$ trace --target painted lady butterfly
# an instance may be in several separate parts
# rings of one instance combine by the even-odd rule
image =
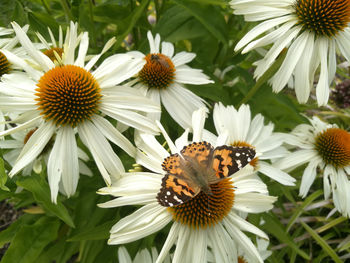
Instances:
[[[169,207],[180,205],[190,200],[202,191],[207,195],[211,194],[210,184],[214,184],[238,171],[248,164],[255,156],[255,149],[248,147],[243,147],[221,146],[215,148],[209,143],[204,141],[196,143],[196,142],[184,147],[179,154],[173,154],[163,160],[162,167],[167,173],[163,178],[161,188],[157,196],[157,200],[162,206]]]

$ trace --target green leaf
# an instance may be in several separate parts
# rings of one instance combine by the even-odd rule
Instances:
[[[16,234],[20,227],[25,225],[29,225],[33,223],[37,220],[38,216],[37,215],[33,215],[25,214],[21,216],[8,227],[0,232],[0,247],[1,247],[5,244],[11,242],[11,241]]]
[[[0,158],[0,189],[4,190],[5,191],[10,191],[10,189],[9,188],[5,186],[5,184],[7,180],[7,176],[4,165],[4,162],[2,158]]]
[[[297,208],[293,214],[293,215],[288,223],[287,228],[287,232],[289,232],[289,231],[292,226],[303,212],[304,208],[311,204],[311,203],[321,195],[323,194],[323,192],[322,190],[318,190],[306,198],[304,202]]]
[[[225,21],[222,15],[217,9],[212,6],[208,5],[200,5],[196,3],[191,3],[186,0],[173,0],[173,2],[180,6],[188,12],[198,20],[216,39],[226,44],[227,42],[227,35],[228,35]]]
[[[79,252],[79,243],[73,243],[69,242],[68,244],[64,238],[53,243],[50,243],[53,245],[44,249],[46,250],[37,258],[36,263],[45,263],[49,262],[62,263],[67,263],[73,255]]]
[[[49,243],[57,238],[57,234],[60,223],[58,221],[47,217],[41,220],[30,226],[24,226],[19,229],[11,243],[1,262],[4,263],[29,263],[36,262],[36,258],[38,257],[45,247]]]
[[[223,6],[223,7],[227,5],[227,3],[222,0],[190,0],[188,1],[195,2],[203,4],[206,3],[204,4],[209,4]]]
[[[318,235],[316,231],[313,230],[313,229],[303,222],[301,222],[302,225],[313,238],[323,249],[336,263],[342,263],[343,261],[339,258],[337,254],[327,243],[322,237]]]
[[[283,226],[278,219],[273,216],[269,214],[263,214],[263,216],[265,223],[263,226],[264,230],[265,229],[274,236],[282,243],[286,243],[289,247],[302,257],[307,260],[311,260],[310,259],[309,255],[302,250],[298,248],[298,247],[294,241],[293,241],[292,237],[288,235]]]
[[[40,32],[43,36],[48,38],[49,36],[48,31],[48,27],[50,28],[52,32],[58,32],[59,27],[55,19],[51,16],[46,14],[34,12],[29,12],[28,14],[28,18],[32,31],[33,29],[36,31]]]
[[[45,180],[41,179],[39,175],[32,174],[32,175],[21,179],[17,181],[18,185],[31,192],[38,203],[42,205],[43,209],[52,214],[56,216],[62,220],[68,225],[72,227],[75,227],[72,219],[64,205],[58,200],[56,204],[52,203],[50,193],[50,188]]]
[[[112,220],[98,226],[93,226],[89,228],[87,228],[83,231],[80,231],[80,233],[69,238],[68,241],[78,241],[93,240],[97,240],[108,239],[109,235],[109,232],[112,226],[115,224],[116,220]]]
[[[130,33],[134,26],[142,15],[144,11],[147,7],[149,3],[149,0],[142,0],[140,4],[135,9],[132,14],[131,14],[125,19],[123,21],[120,26],[123,28],[127,28],[121,33],[122,34],[118,36],[117,41],[115,45],[116,46],[118,47],[123,41],[126,36]]]

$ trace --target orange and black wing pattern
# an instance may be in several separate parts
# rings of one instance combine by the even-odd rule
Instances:
[[[180,205],[192,199],[196,195],[200,192],[200,188],[195,185],[191,187],[185,179],[181,179],[177,176],[170,174],[166,174],[163,178],[161,188],[157,195],[157,199],[160,205],[167,207],[170,207]]]
[[[193,161],[191,162],[196,161],[198,164],[207,165],[211,157],[212,153],[214,149],[211,145],[211,144],[205,141],[201,141],[203,142],[196,142],[192,143],[187,146],[186,146],[181,150],[181,154],[184,158]]]
[[[174,175],[181,174],[182,172],[181,168],[180,167],[180,158],[179,154],[173,154],[165,158],[162,164],[162,169],[167,172]]]
[[[254,158],[256,153],[254,149],[250,147],[238,147],[228,146],[224,145],[224,146],[215,147],[212,159],[212,167],[214,170],[216,179],[220,179],[225,178],[237,172],[251,162]]]

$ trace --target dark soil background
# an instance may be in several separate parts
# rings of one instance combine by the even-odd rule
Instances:
[[[0,202],[0,232],[4,230],[13,222],[20,216],[21,212],[14,209],[12,205],[5,200]],[[0,248],[0,261],[3,256],[5,252],[8,247],[8,244],[6,244],[6,245]]]

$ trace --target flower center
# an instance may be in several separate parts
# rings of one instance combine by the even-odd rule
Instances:
[[[74,127],[85,120],[90,119],[93,114],[97,112],[99,103],[102,95],[100,93],[100,88],[97,82],[91,73],[80,67],[72,65],[66,65],[64,66],[58,66],[50,70],[43,75],[38,82],[36,92],[38,109],[41,110],[41,115],[47,120],[53,120],[58,125],[63,125],[68,124]]]
[[[0,53],[0,77],[5,74],[9,73],[11,69],[11,65],[6,56],[1,52]]]
[[[239,256],[238,259],[238,263],[249,263],[243,258],[245,257]]]
[[[341,168],[350,165],[350,133],[344,130],[337,128],[330,128],[318,134],[315,140],[316,149],[322,157],[326,164],[330,164],[338,168]]]
[[[336,35],[340,31],[344,30],[345,27],[347,27],[350,20],[350,0],[296,0],[294,6],[300,25],[302,25],[304,30],[309,30],[313,32],[317,35],[330,37]]]
[[[63,50],[64,49],[57,47],[55,47],[44,51],[43,53],[50,58],[53,62],[58,60],[57,59],[55,53],[57,53],[57,55],[61,58],[62,58]]]
[[[154,88],[161,89],[166,88],[172,83],[175,76],[175,67],[170,58],[162,54],[156,53],[158,54],[149,54],[145,57],[146,63],[142,69],[139,73],[139,77],[142,83],[146,84],[150,88]]]
[[[211,191],[212,193],[207,195],[202,191],[197,195],[189,201],[181,205],[176,206],[167,208],[172,215],[174,220],[186,225],[191,226],[194,228],[205,228],[209,226],[212,226],[221,221],[230,211],[233,205],[234,201],[234,190],[231,179],[224,179],[219,182],[215,184],[210,185]]]
[[[242,141],[234,141],[231,145],[231,146],[236,147],[249,147],[255,149],[255,147],[246,142]],[[258,157],[256,157],[252,160],[251,160],[249,164],[255,168],[256,169],[258,165]]]

